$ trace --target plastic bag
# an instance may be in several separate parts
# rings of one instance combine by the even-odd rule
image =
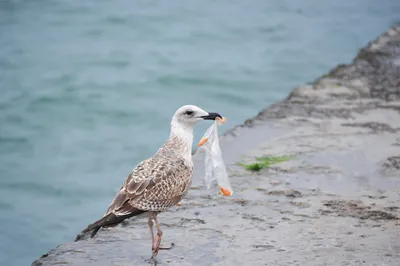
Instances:
[[[229,178],[223,161],[222,156],[221,150],[219,145],[218,130],[218,126],[226,122],[226,117],[221,119],[216,119],[215,123],[210,126],[200,141],[198,146],[203,148],[205,152],[205,182],[208,189],[210,189],[212,182],[216,180],[221,192],[225,196],[230,196],[234,193],[230,185]]]

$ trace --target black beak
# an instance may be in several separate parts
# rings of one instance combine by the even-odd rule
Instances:
[[[218,117],[222,119],[222,116],[220,114],[216,113],[208,113],[208,115],[202,116],[200,117],[203,118],[205,120],[214,120]]]

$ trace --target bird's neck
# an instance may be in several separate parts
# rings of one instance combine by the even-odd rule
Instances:
[[[193,126],[187,126],[177,123],[174,120],[171,124],[170,137],[165,143],[163,147],[165,149],[180,153],[187,161],[191,162],[192,156],[193,130]]]

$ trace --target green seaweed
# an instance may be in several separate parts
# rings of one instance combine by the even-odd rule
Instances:
[[[260,163],[254,163],[252,164],[242,164],[243,167],[247,170],[256,172],[261,170],[263,167],[264,166]]]
[[[283,162],[290,160],[294,158],[293,156],[265,156],[261,157],[256,157],[256,163],[247,164],[241,163],[239,164],[242,166],[247,170],[255,172],[257,172],[263,169],[263,168],[267,168],[271,166],[270,165],[278,163]]]

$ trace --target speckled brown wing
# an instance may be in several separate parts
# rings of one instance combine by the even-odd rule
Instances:
[[[122,186],[105,214],[113,213],[118,216],[127,215],[138,210],[151,211],[163,211],[178,203],[186,193],[191,183],[193,171],[192,165],[174,153],[172,154],[162,154],[146,160],[139,164],[132,172]]]

